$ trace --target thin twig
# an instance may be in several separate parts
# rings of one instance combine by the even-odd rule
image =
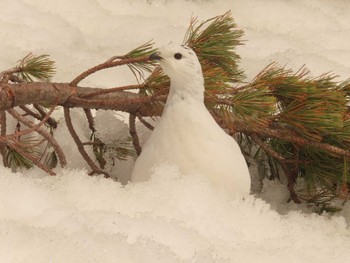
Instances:
[[[15,83],[21,83],[26,82],[17,76],[15,75],[10,75],[9,78],[9,80]]]
[[[87,118],[90,130],[92,131],[93,134],[96,130],[94,126],[94,119],[91,112],[91,109],[85,108],[83,109]]]
[[[40,121],[42,121],[42,120],[46,115],[46,112],[44,111],[45,114],[43,116],[41,112],[39,114],[31,110],[26,106],[20,106],[20,107],[26,114],[31,116]],[[56,127],[57,129],[57,124],[56,120],[51,117],[50,116],[47,120],[47,124],[51,127],[55,129]],[[40,106],[39,104],[38,106]]]
[[[154,130],[154,126],[153,126],[149,123],[138,113],[136,113],[136,115],[141,123],[150,130],[152,131]]]
[[[97,167],[93,161],[87,153],[84,148],[84,146],[78,135],[74,129],[70,114],[70,109],[66,107],[64,107],[64,115],[67,127],[72,137],[75,142],[80,153],[84,159],[88,164],[92,170],[92,172],[88,175],[92,175],[96,173],[99,174],[104,174],[105,177],[109,179],[110,175],[102,170],[98,167]]]
[[[129,116],[129,132],[132,138],[133,144],[134,147],[138,156],[141,154],[142,149],[140,145],[139,138],[136,129],[135,121],[136,119],[136,115],[130,113]]]
[[[42,116],[39,114],[31,110],[26,106],[19,106],[19,108],[21,108],[27,115],[31,116],[40,121],[42,120]]]
[[[105,62],[87,70],[82,73],[73,80],[70,83],[71,86],[77,86],[80,81],[81,81],[90,75],[98,71],[109,68],[123,65],[128,64],[140,62],[145,62],[149,60],[149,56],[142,56],[144,57],[130,58],[126,58],[119,60],[115,61],[113,60],[111,61],[109,60]]]
[[[2,79],[2,77],[6,76],[10,76],[9,77],[14,73],[16,73],[20,71],[20,68],[19,67],[16,67],[0,72],[0,79]]]
[[[34,107],[41,115],[43,119],[47,114],[45,110],[41,105],[37,104],[33,104]],[[50,117],[47,120],[47,122],[50,126],[51,127],[55,129],[56,127],[57,129],[57,124],[56,120]],[[55,84],[54,87],[56,87]]]
[[[6,112],[4,111],[0,111],[0,123],[1,129],[0,133],[1,137],[5,136],[6,134],[7,127],[6,122]],[[8,164],[6,156],[6,149],[4,144],[0,144],[0,152],[2,156],[4,166],[7,167],[8,167]]]

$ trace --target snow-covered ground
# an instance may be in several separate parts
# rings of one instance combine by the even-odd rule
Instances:
[[[85,165],[68,135],[62,122],[55,136],[62,141],[72,169],[60,171],[57,177],[49,177],[37,169],[14,174],[0,166],[0,262],[270,262],[347,262],[350,257],[350,205],[345,205],[342,213],[333,216],[313,214],[296,210],[294,205],[286,205],[287,190],[275,183],[268,183],[268,192],[262,194],[264,200],[250,196],[244,199],[215,188],[201,175],[182,177],[174,167],[159,167],[151,181],[139,184],[123,186],[112,180],[87,176],[83,169]],[[238,49],[242,58],[241,65],[250,79],[270,62],[277,61],[294,69],[306,64],[314,76],[330,71],[340,74],[340,79],[346,79],[350,74],[350,4],[347,0],[291,1],[260,0],[239,1],[227,0],[209,1],[83,0],[1,0],[0,17],[0,70],[7,69],[29,52],[50,54],[57,63],[57,74],[54,81],[70,81],[83,70],[116,55],[121,54],[153,38],[158,46],[170,41],[181,42],[192,13],[203,20],[231,9],[238,25],[245,31],[246,44]],[[95,75],[82,83],[87,86],[113,87],[134,82],[133,76],[125,69],[113,69]],[[122,136],[126,129],[116,120],[116,127],[110,126],[101,132],[106,136]],[[80,133],[89,136],[85,124],[81,124],[82,115],[76,110],[73,115]],[[131,170],[132,162],[119,164],[125,178]],[[103,128],[106,122],[98,121],[97,125]],[[104,115],[103,120],[113,117]]]

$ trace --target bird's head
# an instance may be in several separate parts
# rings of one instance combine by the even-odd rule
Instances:
[[[195,53],[192,49],[186,46],[173,43],[171,43],[161,48],[155,53],[150,56],[150,59],[154,60],[158,60],[160,65],[165,73],[169,76],[172,82],[179,82],[196,81],[203,85],[203,76],[201,66]]]

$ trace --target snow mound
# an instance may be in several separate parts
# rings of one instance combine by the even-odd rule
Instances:
[[[292,212],[283,216],[270,209],[268,204],[251,196],[243,198],[214,187],[203,175],[181,176],[176,167],[162,166],[157,168],[150,181],[123,186],[118,182],[100,177],[89,177],[82,171],[64,171],[56,177],[25,175],[20,173],[13,174],[5,168],[0,168],[0,262],[256,262],[257,258],[262,262],[345,262],[350,255],[348,247],[350,236],[344,217],[338,216],[331,217],[315,215],[306,215],[299,212]]]

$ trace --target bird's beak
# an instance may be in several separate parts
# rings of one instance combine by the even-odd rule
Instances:
[[[149,58],[151,60],[159,60],[163,59],[160,55],[160,53],[158,52],[154,52],[156,53],[151,54]]]

